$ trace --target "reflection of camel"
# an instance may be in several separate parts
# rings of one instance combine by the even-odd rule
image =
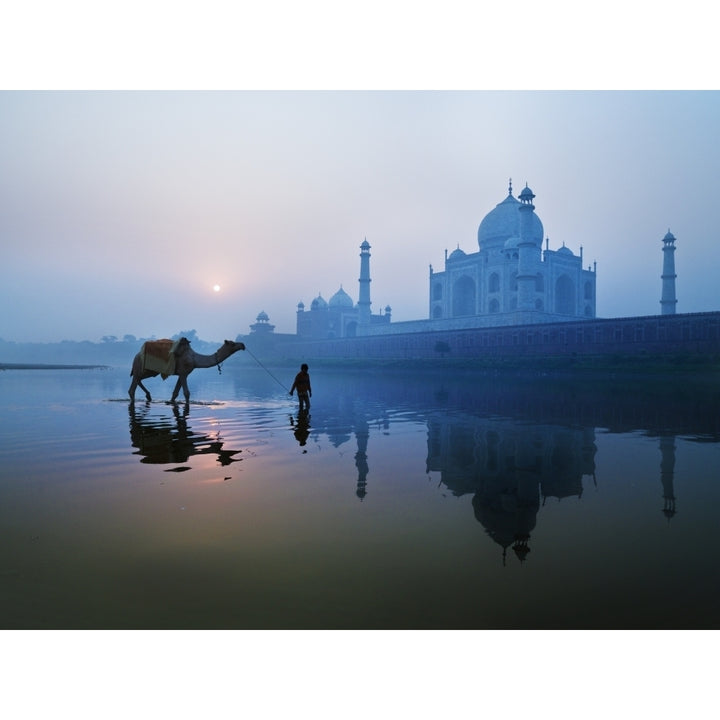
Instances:
[[[178,379],[171,397],[171,403],[175,401],[182,387],[187,402],[190,396],[186,377],[196,368],[204,368],[217,366],[236,352],[245,349],[244,343],[227,340],[213,355],[202,355],[197,353],[190,348],[190,342],[185,338],[181,338],[176,345],[174,351],[174,367],[170,366],[170,370],[166,376],[161,370],[150,369],[145,361],[146,351],[152,342],[171,343],[173,341],[151,341],[144,344],[141,350],[134,358],[131,371],[132,381],[129,390],[130,400],[134,401],[135,390],[138,386],[144,391],[148,402],[152,399],[150,394],[143,384],[142,380],[162,374],[166,377],[168,375],[177,375]]]
[[[223,444],[219,437],[214,437],[193,433],[186,423],[189,412],[189,404],[185,404],[182,416],[177,404],[173,405],[174,424],[169,416],[163,417],[148,418],[146,413],[137,412],[132,402],[129,409],[131,442],[133,447],[138,448],[137,454],[142,456],[141,462],[153,464],[185,463],[191,455],[216,454],[221,465],[226,466],[241,459],[232,457],[242,451],[222,450]]]

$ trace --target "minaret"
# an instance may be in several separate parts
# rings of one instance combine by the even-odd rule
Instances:
[[[371,310],[370,289],[370,245],[366,238],[361,246],[360,258],[361,258],[359,283],[358,316],[358,323],[362,325],[366,325],[370,323]]]
[[[534,297],[536,279],[535,274],[535,256],[537,249],[532,237],[533,215],[535,208],[532,202],[535,196],[526,184],[519,197],[521,203],[518,209],[520,216],[520,236],[518,244],[518,273],[517,277],[518,289],[518,310],[535,310]]]
[[[675,238],[669,230],[663,239],[663,263],[662,284],[661,311],[661,315],[671,315],[676,313],[676,303],[677,305],[675,280],[676,278],[674,256],[675,250]]]

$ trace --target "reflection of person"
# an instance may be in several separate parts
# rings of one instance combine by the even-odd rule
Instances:
[[[298,414],[297,424],[294,423],[292,415],[290,417],[291,427],[293,427],[295,437],[301,447],[305,448],[310,432],[309,427],[309,416],[305,413]],[[303,449],[303,453],[307,453],[307,449]]]
[[[299,408],[300,412],[307,411],[311,408],[309,399],[312,395],[310,379],[308,372],[308,364],[302,363],[300,372],[296,376],[289,392],[291,396],[297,388],[297,392],[299,403]]]

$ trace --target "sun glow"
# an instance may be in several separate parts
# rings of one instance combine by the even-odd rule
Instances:
[[[219,284],[215,284],[212,289],[213,289],[214,292],[217,293],[221,290],[221,288]]]

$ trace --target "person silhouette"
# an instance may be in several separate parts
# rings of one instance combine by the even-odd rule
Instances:
[[[299,412],[307,412],[310,408],[310,401],[309,399],[312,395],[310,377],[308,373],[308,365],[303,363],[299,372],[295,378],[289,393],[291,397],[296,389],[299,403]]]

